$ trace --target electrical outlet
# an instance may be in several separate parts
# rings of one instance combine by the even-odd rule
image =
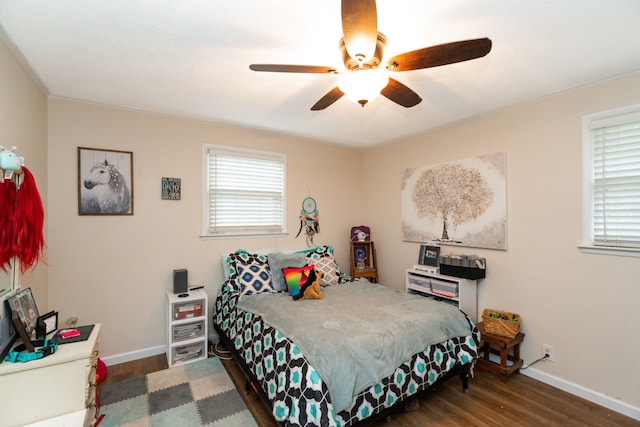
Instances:
[[[544,344],[542,344],[542,356],[544,357],[548,355],[547,359],[545,360],[552,361],[552,363],[555,359],[554,347],[550,345]]]

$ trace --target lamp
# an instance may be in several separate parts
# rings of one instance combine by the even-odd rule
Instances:
[[[352,101],[358,103],[363,107],[366,103],[371,101],[376,98],[384,87],[388,84],[389,78],[385,71],[376,67],[375,69],[357,69],[347,73],[341,80],[338,85],[339,89]]]
[[[356,59],[361,63],[365,63],[372,60],[374,56],[376,48],[376,38],[369,37],[369,34],[354,34],[351,38],[348,44],[348,48],[344,45],[350,57]]]

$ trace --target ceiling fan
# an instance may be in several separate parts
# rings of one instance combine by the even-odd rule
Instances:
[[[417,93],[398,81],[389,77],[387,71],[394,72],[422,69],[455,63],[483,57],[491,51],[492,43],[490,39],[483,38],[447,43],[424,48],[400,54],[388,59],[383,65],[382,60],[387,38],[377,30],[377,10],[375,0],[342,0],[342,23],[343,37],[340,41],[339,48],[347,71],[337,87],[330,90],[311,107],[312,111],[323,110],[345,95],[362,106],[380,94],[400,105],[408,108],[416,105],[423,100]],[[254,71],[273,72],[334,74],[340,73],[335,67],[325,66],[270,64],[251,64],[249,68]]]

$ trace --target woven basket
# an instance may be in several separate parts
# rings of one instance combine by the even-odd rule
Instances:
[[[485,309],[483,312],[482,317],[484,324],[485,331],[491,334],[513,338],[519,333],[520,327],[520,317],[518,314],[492,309]],[[501,317],[493,317],[492,315],[496,316],[496,315]]]

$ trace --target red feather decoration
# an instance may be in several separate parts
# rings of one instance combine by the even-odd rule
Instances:
[[[0,268],[7,273],[11,267],[11,262],[14,255],[13,232],[13,222],[16,200],[16,189],[14,181],[6,178],[0,185]]]
[[[23,166],[24,179],[17,192],[17,201],[13,217],[13,235],[14,253],[21,260],[20,269],[23,274],[32,267],[34,267],[43,255],[44,241],[43,231],[44,219],[44,212],[42,203],[39,192],[32,174],[27,168]]]

